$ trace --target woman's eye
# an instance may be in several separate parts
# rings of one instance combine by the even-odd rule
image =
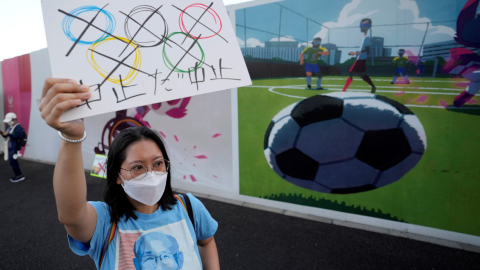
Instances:
[[[132,170],[139,171],[143,170],[143,166],[139,165],[135,166],[132,168]]]
[[[163,161],[157,161],[155,164],[155,166],[161,166],[163,163]]]

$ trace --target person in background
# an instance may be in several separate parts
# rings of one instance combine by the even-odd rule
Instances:
[[[9,180],[14,183],[19,182],[25,179],[25,178],[21,171],[17,158],[21,155],[17,152],[21,150],[21,146],[20,141],[23,137],[23,130],[21,126],[17,121],[17,117],[15,113],[11,112],[7,113],[3,122],[8,124],[6,131],[0,133],[5,138],[7,142],[7,146],[4,153],[8,153],[8,157],[9,163],[12,168],[14,172],[15,176]]]

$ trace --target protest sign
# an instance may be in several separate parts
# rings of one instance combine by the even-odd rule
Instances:
[[[74,79],[79,83],[90,86],[91,98],[78,106],[65,112],[61,118],[61,122],[139,106],[243,86],[252,84],[226,10],[221,0],[209,0],[205,2],[194,0],[157,1],[153,0],[127,1],[55,0],[42,0],[42,6],[53,77]]]

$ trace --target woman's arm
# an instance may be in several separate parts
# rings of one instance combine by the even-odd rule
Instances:
[[[65,227],[70,236],[76,240],[81,242],[88,243],[92,237],[96,226],[96,212],[92,205],[87,203],[86,196],[87,195],[85,174],[83,166],[81,143],[75,144],[62,140],[57,158],[53,180],[53,184],[59,220]],[[78,139],[82,138],[85,130],[83,120],[78,120],[60,123],[60,117],[67,109],[79,105],[83,100],[87,100],[90,96],[87,87],[75,83],[74,81],[65,79],[54,79],[50,78],[45,81],[41,101],[39,108],[42,117],[49,126],[61,132],[67,139]]]
[[[219,270],[220,268],[218,253],[216,244],[213,236],[207,239],[197,241],[200,256],[202,260],[203,269],[208,270]]]

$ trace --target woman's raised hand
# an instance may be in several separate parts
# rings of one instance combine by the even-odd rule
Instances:
[[[64,134],[68,139],[79,139],[83,137],[85,128],[83,123],[83,119],[76,120],[60,123],[60,117],[67,109],[80,105],[82,101],[90,99],[89,86],[77,84],[74,80],[65,79],[49,78],[45,80],[39,108],[42,117],[48,125]]]

